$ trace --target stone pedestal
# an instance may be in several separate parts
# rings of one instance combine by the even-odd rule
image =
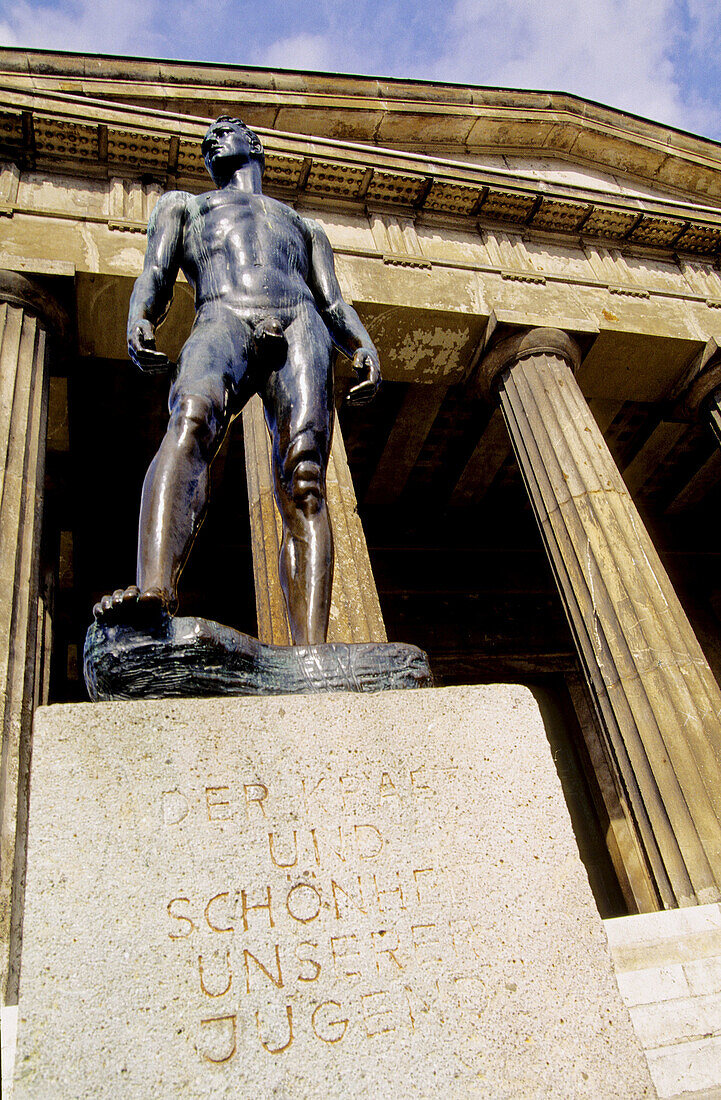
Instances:
[[[524,1097],[634,1098],[654,1095],[644,1061],[613,978],[606,938],[589,890],[536,704],[524,688],[499,686],[379,694],[58,706],[39,709],[35,729],[26,928],[20,999],[15,1098],[217,1097],[299,1098]]]
[[[0,924],[2,997],[6,1003],[15,1003],[17,991],[17,962],[21,933],[30,734],[36,692],[36,648],[38,630],[38,556],[42,510],[48,391],[47,362],[49,331],[61,331],[65,321],[52,299],[37,284],[12,272],[0,271],[0,524],[0,807],[1,811],[0,884]]]
[[[350,643],[385,642],[386,636],[381,610],[341,434],[336,418],[326,482],[327,502],[334,538],[335,565],[327,641]],[[291,640],[278,570],[278,561],[282,532],[280,516],[274,503],[270,438],[266,427],[262,403],[255,395],[243,410],[243,422],[259,641],[270,644],[289,645]]]
[[[556,329],[519,330],[494,346],[481,367],[488,384],[495,387],[606,738],[607,750],[619,789],[628,803],[662,904],[670,908],[721,898],[721,694],[687,618],[573,374],[580,355],[574,340]]]

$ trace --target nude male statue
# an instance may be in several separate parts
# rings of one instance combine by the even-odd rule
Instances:
[[[265,153],[258,137],[239,120],[223,116],[210,126],[201,146],[207,168],[218,189],[198,196],[176,190],[162,195],[150,219],[144,269],[133,288],[128,319],[128,348],[131,359],[146,372],[167,369],[169,360],[155,348],[155,329],[168,310],[179,268],[195,291],[196,319],[181,353],[169,397],[170,423],[143,485],[139,531],[137,584],[104,597],[93,609],[98,621],[133,623],[176,613],[178,579],[207,508],[210,466],[231,422],[254,393],[261,395],[272,440],[275,496],[284,525],[279,567],[294,644],[318,644],[326,640],[333,570],[333,544],[325,497],[325,480],[333,420],[333,344],[351,359],[359,380],[347,397],[356,404],[373,398],[381,379],[377,351],[355,310],[342,300],[329,241],[320,225],[261,192]]]

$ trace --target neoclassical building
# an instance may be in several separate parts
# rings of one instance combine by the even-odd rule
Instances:
[[[582,857],[603,918],[659,913],[670,945],[721,928],[721,545],[719,523],[721,456],[721,145],[569,95],[258,69],[0,49],[0,485],[0,622],[3,988],[7,1005],[16,1003],[21,951],[26,828],[34,707],[84,699],[81,649],[95,599],[133,579],[138,499],[143,476],[163,428],[168,380],[138,375],[125,356],[125,323],[130,290],[143,265],[145,225],[157,199],[167,189],[207,190],[200,142],[210,118],[238,114],[261,134],[266,150],[265,190],[322,222],[333,246],[340,283],[379,347],[385,383],[375,404],[358,410],[342,406],[351,377],[346,361],[337,362],[337,418],[329,485],[337,558],[330,640],[403,640],[426,648],[438,685],[516,681],[532,687],[542,708]],[[230,433],[213,470],[213,505],[182,584],[182,611],[217,619],[278,644],[290,641],[277,579],[278,533],[262,409],[252,402]],[[182,282],[158,340],[173,359],[194,316],[190,289]],[[714,1043],[712,1026],[684,1038]],[[721,956],[705,939],[701,957]]]

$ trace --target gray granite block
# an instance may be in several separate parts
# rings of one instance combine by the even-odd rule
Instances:
[[[16,1099],[150,1097],[279,1098],[541,1097],[634,1098],[654,1095],[644,1060],[613,977],[606,937],[582,867],[537,706],[528,690],[507,686],[249,699],[169,700],[41,708],[35,726],[27,897],[16,1072]]]

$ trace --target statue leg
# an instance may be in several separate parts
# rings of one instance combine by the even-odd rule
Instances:
[[[196,324],[183,349],[169,400],[170,418],[164,439],[146,474],[142,492],[138,541],[137,584],[103,598],[94,610],[96,617],[112,623],[176,611],[178,580],[208,505],[210,466],[222,442],[231,419],[251,392],[247,375],[247,355],[251,331],[234,317]]]
[[[297,645],[318,644],[326,641],[333,576],[333,540],[326,502],[325,482],[333,419],[332,347],[326,328],[315,310],[304,310],[286,330],[288,353],[285,365],[270,376],[262,392],[267,420],[273,439],[273,459],[276,501],[284,524],[279,563],[280,581],[284,593],[293,642]]]
[[[209,483],[209,467],[224,437],[227,421],[222,405],[207,394],[177,393],[170,409],[170,418],[166,434],[145,478],[141,501],[137,569],[137,584],[140,602],[158,602],[172,614],[176,610],[178,579],[207,508]]]

